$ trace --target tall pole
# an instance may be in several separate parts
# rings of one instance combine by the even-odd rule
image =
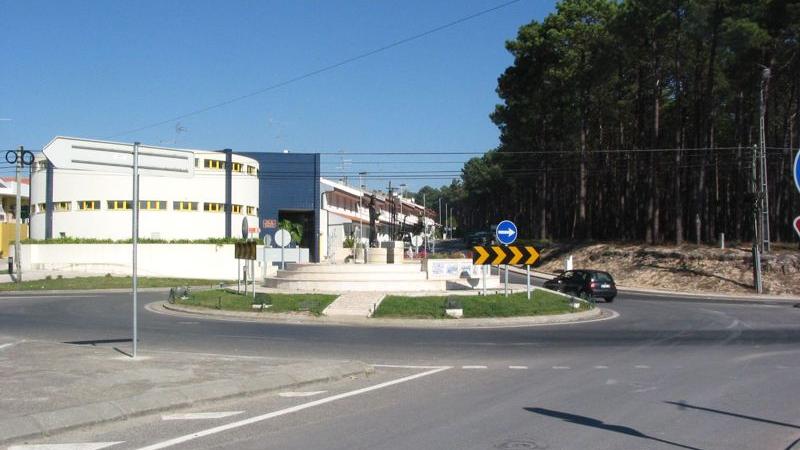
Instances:
[[[752,247],[753,273],[754,285],[756,292],[760,294],[763,290],[761,276],[761,252],[760,245],[762,244],[761,237],[761,225],[763,225],[760,212],[761,202],[757,178],[757,149],[754,145],[753,149],[751,165],[751,192],[753,196],[753,203],[752,207],[753,215],[753,230],[754,234]]]
[[[769,207],[767,181],[767,174],[765,134],[766,97],[770,78],[770,68],[765,68],[762,72],[762,78],[760,94],[760,150],[760,176],[759,185],[761,209],[761,247],[762,253],[769,253],[770,249],[769,216]]]
[[[23,164],[24,147],[20,145],[17,157],[16,172],[16,194],[15,217],[16,221],[15,236],[15,264],[17,276],[16,277],[17,282],[22,282],[21,259],[21,171]]]
[[[132,276],[133,320],[133,334],[132,357],[136,358],[137,352],[138,336],[137,309],[138,297],[137,256],[138,234],[139,191],[138,157],[140,143],[135,141],[133,149],[133,194],[132,217]]]

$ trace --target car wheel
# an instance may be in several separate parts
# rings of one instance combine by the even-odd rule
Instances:
[[[609,303],[613,302],[614,298],[615,297],[606,297],[605,300],[608,304]]]

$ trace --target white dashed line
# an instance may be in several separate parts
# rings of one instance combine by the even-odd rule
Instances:
[[[553,366],[552,369],[557,370],[568,370],[572,368],[569,366]]]
[[[462,369],[468,370],[473,369],[487,369],[487,366],[483,365],[464,365],[466,366],[462,366]]]
[[[8,450],[98,450],[122,443],[125,441],[119,441],[117,442],[106,442],[84,443],[56,444],[25,445],[16,445],[8,447]]]
[[[652,368],[648,365],[636,365],[635,368],[638,369],[649,369]]]
[[[201,420],[225,418],[243,413],[245,411],[225,411],[221,412],[213,412],[191,413],[182,413],[162,415],[162,420]]]
[[[278,394],[281,397],[289,398],[298,397],[307,397],[322,394],[328,392],[323,390],[324,391],[318,391],[296,392],[282,392]]]
[[[509,369],[516,370],[524,370],[528,369],[528,366],[519,366],[511,365],[513,366],[508,366]]]
[[[596,369],[608,369],[608,366],[602,365],[597,365],[593,367]]]

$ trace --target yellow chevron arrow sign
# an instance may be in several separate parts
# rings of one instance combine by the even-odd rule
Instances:
[[[528,258],[525,260],[524,264],[527,265],[531,265],[535,263],[538,259],[540,255],[539,254],[537,250],[532,246],[525,246],[524,248],[528,254]]]
[[[473,265],[485,265],[490,256],[490,252],[485,249],[487,248],[480,246],[475,246],[473,249],[477,255],[473,255]]]
[[[475,246],[473,249],[473,265],[493,265],[512,264],[533,265],[539,258],[539,252],[532,246],[493,246],[489,247],[481,246]]]
[[[522,258],[523,254],[519,247],[515,246],[511,246],[507,248],[513,253],[513,256],[508,260],[507,264],[518,264]]]

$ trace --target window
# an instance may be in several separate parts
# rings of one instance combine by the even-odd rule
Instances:
[[[255,213],[256,208],[252,206],[247,206],[246,210],[246,214],[251,216],[256,214]]]
[[[257,175],[257,170],[255,166],[248,165],[247,168],[247,174],[250,175]]]
[[[239,214],[241,214],[242,210],[242,205],[233,204],[232,206],[231,204],[232,209],[232,213]]]
[[[199,167],[199,163],[200,159],[198,158],[194,158],[194,165],[195,167]]]
[[[197,211],[198,207],[198,202],[178,201],[174,201],[173,204],[173,210],[180,211]]]
[[[243,171],[243,167],[242,163],[239,163],[235,162],[233,163],[232,164],[232,171],[235,172],[241,172]]]
[[[224,211],[224,205],[221,203],[210,203],[206,202],[205,204],[204,202],[204,211],[215,212],[220,212]]]
[[[131,210],[131,202],[127,200],[108,200],[108,210]]]
[[[47,208],[46,207],[46,203],[40,203],[36,205],[36,212],[38,213],[42,213],[46,212]]]
[[[100,201],[94,200],[84,200],[76,202],[78,203],[78,209],[81,210],[99,210],[100,208]]]
[[[70,211],[71,209],[71,202],[65,202],[61,201],[63,202],[55,202],[55,210],[58,211]]]
[[[166,201],[144,200],[146,201],[140,201],[139,204],[140,209],[149,210],[166,210]]]
[[[204,167],[206,168],[219,170],[224,169],[225,165],[225,161],[206,159],[204,161]]]

